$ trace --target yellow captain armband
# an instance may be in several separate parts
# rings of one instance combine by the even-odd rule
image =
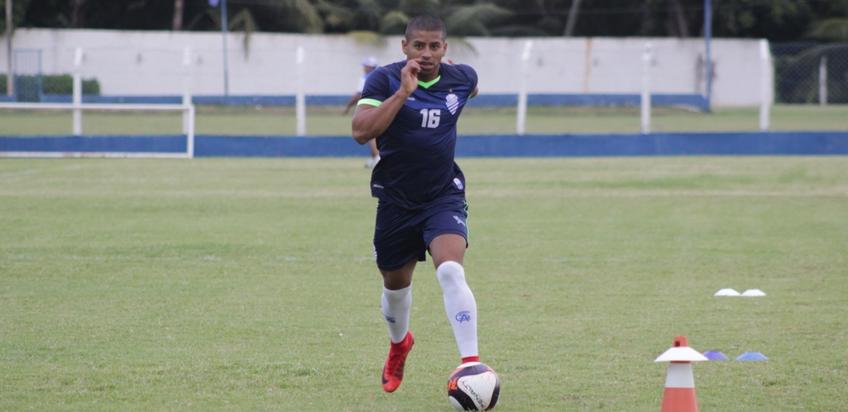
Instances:
[[[365,104],[366,105],[375,106],[373,107],[378,107],[383,103],[380,101],[375,99],[367,98],[362,98],[364,99],[360,99],[357,103],[357,106]]]

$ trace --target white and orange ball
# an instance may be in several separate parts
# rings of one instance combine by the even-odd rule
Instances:
[[[469,362],[462,364],[451,373],[447,386],[449,402],[459,411],[488,411],[493,409],[498,401],[500,390],[500,382],[497,374],[492,368],[480,362]]]

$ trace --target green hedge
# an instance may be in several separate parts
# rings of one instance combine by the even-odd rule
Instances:
[[[41,81],[41,90],[43,94],[64,94],[68,95],[73,93],[73,77],[69,74],[61,75],[44,75],[40,77]],[[19,97],[29,97],[38,95],[39,85],[39,80],[38,76],[30,75],[20,75],[15,79]],[[83,94],[92,95],[100,95],[100,87],[99,82],[95,79],[83,79],[82,84]],[[0,94],[6,94],[7,90],[6,78],[6,74],[0,74]]]

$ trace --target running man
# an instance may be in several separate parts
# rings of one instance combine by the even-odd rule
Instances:
[[[394,392],[401,383],[406,358],[415,341],[409,327],[413,271],[418,261],[425,261],[426,251],[430,253],[443,294],[445,310],[455,337],[462,363],[479,361],[477,334],[477,308],[475,298],[467,283],[462,265],[467,243],[465,180],[463,173],[454,161],[457,121],[467,101],[477,94],[477,74],[471,66],[440,63],[447,50],[445,24],[439,19],[428,15],[410,19],[401,46],[407,60],[380,67],[369,76],[352,121],[353,138],[360,144],[376,139],[382,159],[372,172],[371,191],[378,201],[374,240],[377,265],[383,277],[381,308],[387,323],[391,345],[382,375],[383,389],[387,392]]]

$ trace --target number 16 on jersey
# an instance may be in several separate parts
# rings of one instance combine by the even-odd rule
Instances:
[[[422,120],[421,127],[426,128],[435,128],[439,127],[441,110],[439,109],[425,109],[427,108],[419,110],[422,116]]]

